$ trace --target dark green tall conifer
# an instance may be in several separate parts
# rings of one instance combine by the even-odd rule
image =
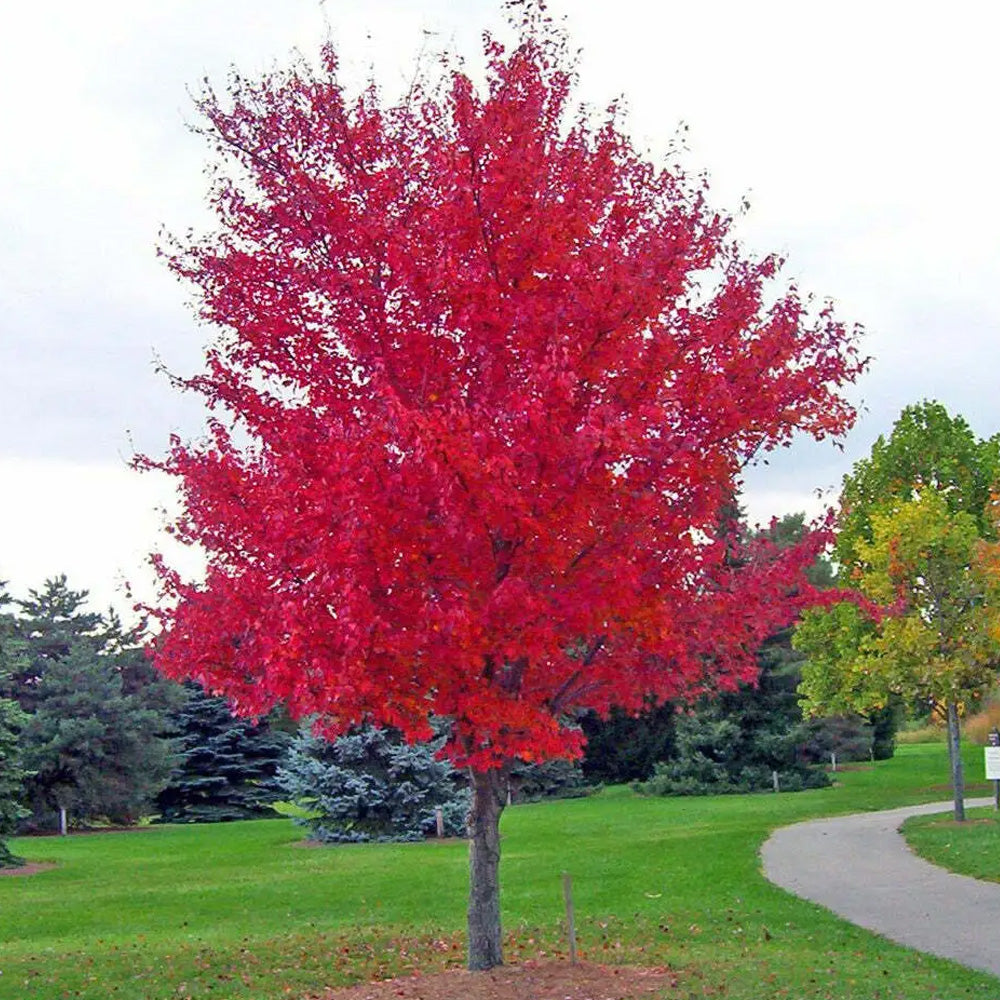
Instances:
[[[170,716],[175,733],[174,746],[178,761],[169,783],[157,798],[162,822],[211,822],[243,819],[274,815],[269,804],[283,796],[277,788],[275,777],[291,742],[290,735],[273,727],[266,719],[257,724],[245,719],[234,718],[225,700],[208,694],[196,683],[186,682],[184,702]]]
[[[98,820],[132,824],[151,808],[152,800],[167,778],[171,763],[163,710],[169,702],[172,685],[151,676],[135,636],[124,629],[113,614],[107,617],[85,610],[86,591],[73,591],[61,575],[20,601],[9,644],[10,675],[5,690],[28,715],[21,733],[22,763],[31,773],[25,782],[26,804],[31,812],[30,826],[52,828],[61,809],[67,812],[71,822],[85,824]]]
[[[23,792],[24,771],[20,763],[19,733],[26,718],[16,703],[8,699],[0,699],[0,868],[19,865],[23,861],[11,852],[5,841],[10,836],[16,832],[17,823],[24,813],[20,803]]]
[[[584,777],[590,783],[616,784],[648,779],[659,761],[670,758],[675,751],[677,706],[672,702],[661,705],[651,705],[637,716],[631,716],[614,707],[606,720],[593,713],[585,714],[581,720],[581,727],[587,739],[582,766]]]
[[[16,831],[17,821],[22,817],[23,773],[18,736],[26,718],[17,703],[7,698],[0,697],[0,868],[16,866],[23,860],[12,854],[5,841]],[[10,602],[4,583],[0,580],[0,687],[8,687],[7,666],[7,646],[13,625],[12,617],[3,610]]]

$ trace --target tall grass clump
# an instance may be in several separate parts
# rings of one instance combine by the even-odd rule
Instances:
[[[980,710],[966,719],[963,725],[964,736],[969,743],[981,746],[987,745],[989,741],[989,733],[995,729],[1000,730],[1000,694],[994,693],[985,700]]]

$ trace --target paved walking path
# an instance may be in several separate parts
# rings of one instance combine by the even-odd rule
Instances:
[[[816,902],[850,921],[904,945],[1000,976],[1000,885],[954,874],[918,858],[907,846],[898,829],[907,816],[952,811],[951,801],[805,822],[776,830],[761,849],[764,874],[769,880],[800,897]],[[992,804],[992,799],[966,800],[967,808]]]

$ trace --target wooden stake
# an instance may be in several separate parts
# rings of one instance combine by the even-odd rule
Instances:
[[[572,879],[568,872],[562,872],[564,898],[566,911],[567,929],[569,944],[569,955],[571,964],[576,964],[577,959],[574,909],[572,893]]]
[[[443,814],[443,810],[441,806],[436,806],[434,812],[435,812],[436,828],[437,838],[443,838],[445,833]]]

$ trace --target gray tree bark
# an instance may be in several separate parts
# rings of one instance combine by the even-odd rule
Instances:
[[[502,952],[499,889],[500,838],[499,821],[506,801],[507,781],[506,769],[496,769],[487,771],[471,771],[472,791],[473,795],[468,822],[470,842],[470,886],[468,912],[468,969],[473,970],[487,970],[502,964]]]
[[[961,754],[959,721],[957,704],[952,700],[947,706],[947,734],[952,786],[954,799],[954,819],[958,822],[965,821],[964,798],[964,775]]]

